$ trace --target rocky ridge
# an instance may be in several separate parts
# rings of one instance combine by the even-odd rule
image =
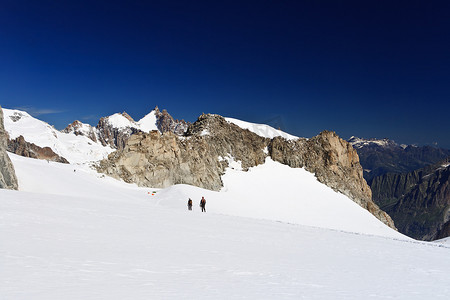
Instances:
[[[62,132],[86,136],[96,143],[100,143],[104,146],[109,146],[114,149],[123,149],[130,136],[139,132],[145,132],[140,123],[142,121],[137,122],[126,112],[106,117],[102,117],[99,121],[96,127],[85,124],[77,120],[67,126]],[[175,120],[165,109],[161,112],[157,106],[149,115],[154,114],[155,118],[155,124],[152,125],[161,132],[172,132],[178,135],[183,135],[187,130],[189,123],[183,120]]]
[[[77,136],[85,136],[89,138],[93,141],[97,143],[98,141],[98,133],[96,128],[89,125],[90,124],[85,124],[77,120],[72,123],[68,125],[65,129],[62,130],[62,132],[67,133],[72,133],[76,135]]]
[[[51,161],[68,164],[69,162],[65,158],[60,156],[53,151],[50,147],[40,147],[32,143],[26,142],[23,136],[19,136],[18,138],[12,140],[8,140],[7,149],[9,152],[26,157]]]
[[[384,223],[393,228],[396,228],[390,216],[380,209],[372,200],[372,194],[370,189],[363,177],[363,172],[357,152],[349,143],[338,137],[336,133],[329,131],[325,131],[310,139],[301,138],[293,141],[288,141],[279,137],[273,139],[270,146],[270,155],[274,160],[296,168],[303,167],[308,171],[315,174],[318,180],[337,191],[342,193],[347,196],[361,206],[369,211]]]
[[[443,238],[450,235],[450,157],[438,163],[418,170],[407,173],[400,174],[394,173],[389,173],[376,177],[370,182],[373,193],[373,200],[392,217],[400,232],[417,239],[426,240],[433,240]]]
[[[142,131],[132,126],[128,127],[117,127],[109,121],[110,117],[102,117],[99,121],[96,127],[98,140],[103,146],[109,146],[114,149],[121,149],[125,146],[126,142],[132,134]],[[131,124],[136,123],[125,111],[121,115],[131,122]]]
[[[161,112],[157,106],[156,106],[154,110],[157,121],[156,124],[160,132],[164,133],[167,132],[172,132],[176,134],[177,135],[184,135],[188,128],[190,124],[190,123],[183,120],[174,119],[167,111],[165,108],[162,112]]]
[[[5,132],[4,126],[3,111],[0,106],[0,188],[5,189],[13,189],[18,190],[18,183],[13,165],[6,151],[7,146],[7,142],[9,138],[6,131]]]
[[[212,190],[219,190],[223,186],[221,178],[231,161],[240,163],[243,170],[262,164],[267,157],[284,164],[297,168],[302,167],[315,174],[319,181],[344,194],[369,211],[390,227],[395,228],[392,219],[371,201],[371,192],[364,179],[358,156],[350,144],[338,137],[335,133],[326,131],[311,139],[287,140],[281,137],[271,139],[262,137],[227,121],[223,117],[216,115],[204,114],[194,123],[189,125],[183,138],[170,131],[163,133],[156,131],[145,133],[140,132],[131,136],[121,150],[111,153],[108,158],[100,162],[98,170],[113,177],[136,183],[141,186],[164,187],[181,183],[189,184]]]

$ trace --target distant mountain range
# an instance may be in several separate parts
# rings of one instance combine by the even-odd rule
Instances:
[[[182,136],[187,129],[189,123],[182,120],[174,120],[166,110],[161,111],[157,107],[138,121],[134,121],[126,112],[113,114],[113,115],[101,118],[95,127],[77,120],[70,124],[62,131],[57,130],[52,126],[33,117],[24,111],[7,109],[3,109],[5,116],[4,120],[9,139],[8,144],[8,151],[24,156],[61,162],[78,163],[84,163],[88,161],[98,161],[117,149],[122,149],[130,136],[139,132],[148,132],[155,130],[162,133],[170,131]]]
[[[388,173],[405,173],[419,169],[438,162],[450,156],[450,150],[428,146],[421,146],[398,144],[391,140],[387,139],[363,139],[355,137],[351,137],[348,141],[357,151],[364,170],[364,178],[369,182],[375,177]]]
[[[400,145],[389,139],[364,139],[353,137],[348,140],[357,151],[360,158],[360,162],[364,170],[364,176],[372,190],[373,201],[391,216],[400,232],[417,239],[428,240],[439,239],[450,235],[450,181],[449,177],[450,171],[450,150],[428,146],[421,147],[409,145]]]
[[[417,239],[428,240],[438,239],[449,236],[450,222],[450,157],[440,162],[411,172],[399,174],[393,173],[389,173],[373,178],[370,183],[373,195],[373,200],[385,211],[392,217],[399,231]]]

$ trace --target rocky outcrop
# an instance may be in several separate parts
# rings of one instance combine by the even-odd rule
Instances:
[[[272,140],[260,136],[226,121],[223,117],[216,115],[201,115],[197,121],[189,126],[184,137],[180,137],[170,131],[162,134],[156,131],[149,133],[139,133],[131,136],[123,149],[110,154],[108,158],[100,162],[99,171],[128,182],[134,182],[141,186],[164,187],[180,183],[189,184],[212,190],[219,190],[222,186],[221,178],[231,159],[240,163],[243,170],[263,163],[268,155],[274,160],[295,168],[302,167],[315,174],[319,181],[344,194],[372,213],[390,227],[395,228],[391,218],[385,213],[379,210],[378,206],[371,201],[371,192],[363,177],[357,153],[347,142],[339,138],[335,133],[326,131],[311,139],[287,140],[278,136]]]
[[[102,117],[99,121],[97,127],[98,135],[98,139],[100,143],[104,146],[109,146],[115,149],[121,150],[124,148],[127,141],[131,135],[141,131],[139,129],[132,127],[123,127],[119,128],[115,127],[109,122],[108,117]],[[124,111],[121,115],[133,122],[135,121]]]
[[[177,135],[184,135],[188,128],[190,124],[190,123],[183,120],[175,120],[164,108],[162,112],[161,112],[158,107],[155,107],[154,111],[157,119],[156,124],[160,132],[164,133],[167,132],[172,132],[176,134]]]
[[[67,126],[62,132],[67,133],[72,133],[76,135],[77,136],[85,136],[89,138],[93,141],[96,142],[98,141],[97,132],[97,128],[91,126],[87,124],[85,124],[77,120]]]
[[[441,239],[448,237],[450,237],[450,220],[444,224],[440,230],[438,230],[434,239],[436,240]]]
[[[0,106],[0,188],[5,189],[13,189],[18,190],[18,183],[13,165],[6,151],[8,136],[4,128],[3,110]]]
[[[248,131],[241,130],[238,126],[226,122],[224,118],[218,116],[202,115],[196,123],[189,128],[187,137],[181,138],[169,131],[163,134],[157,131],[149,133],[139,133],[131,136],[123,150],[115,152],[109,155],[108,159],[100,162],[99,170],[111,176],[122,179],[127,182],[134,182],[141,186],[166,187],[181,183],[189,184],[212,190],[219,190],[222,186],[221,176],[227,166],[226,158],[231,158],[240,161],[244,169],[263,163],[266,156],[263,150],[268,145],[268,140],[260,137]]]
[[[335,132],[325,131],[310,139],[298,139],[291,142],[279,137],[274,138],[270,144],[269,149],[272,159],[295,168],[303,167],[310,172],[315,174],[318,180],[337,191],[342,193],[369,211],[384,223],[395,229],[394,223],[388,214],[381,210],[372,200],[372,195],[369,187],[363,177],[363,171],[356,150],[347,142],[337,136]]]
[[[67,133],[72,133],[78,136],[79,135],[88,137],[94,142],[98,142],[105,146],[109,146],[114,149],[122,150],[130,136],[139,132],[143,132],[140,122],[136,122],[128,113],[122,112],[121,114],[117,114],[107,117],[102,117],[99,121],[96,127],[85,124],[77,120],[67,126],[62,132]],[[180,136],[184,135],[187,130],[190,123],[183,120],[175,120],[165,109],[161,112],[157,106],[149,115],[153,114],[156,119],[154,126],[162,133],[171,132]],[[117,116],[119,116],[124,120],[117,122]],[[116,120],[111,121],[111,117]]]
[[[51,161],[68,164],[69,163],[65,158],[60,156],[54,152],[50,147],[42,147],[44,148],[38,146],[33,143],[26,142],[23,136],[19,136],[19,137],[13,140],[8,140],[7,150],[12,153],[26,157]]]
[[[426,240],[433,240],[449,236],[450,206],[450,158],[436,164],[414,171],[402,174],[388,173],[374,178],[371,182],[371,186],[373,193],[373,198],[376,203],[392,217],[400,232],[417,239]]]

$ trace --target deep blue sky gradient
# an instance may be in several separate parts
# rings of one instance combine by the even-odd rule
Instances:
[[[335,131],[345,139],[353,135],[368,138],[391,138],[401,143],[433,144],[450,149],[450,1],[169,1],[40,1],[0,0],[0,105],[7,108],[23,108],[60,129],[76,119],[95,125],[100,117],[125,111],[138,120],[157,105],[168,110],[174,117],[194,121],[202,112],[219,114],[254,122],[268,122],[298,136],[311,137],[326,129]]]

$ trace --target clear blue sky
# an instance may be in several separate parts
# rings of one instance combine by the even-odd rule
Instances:
[[[325,129],[335,131],[345,139],[353,135],[368,138],[390,138],[402,143],[437,144],[450,149],[450,1],[263,1],[40,1],[0,0],[0,105],[7,108],[23,108],[60,129],[76,119],[95,125],[100,117],[125,111],[138,120],[156,106],[166,109],[176,118],[194,121],[202,112],[219,114],[254,122],[270,122],[293,134],[310,138]]]

